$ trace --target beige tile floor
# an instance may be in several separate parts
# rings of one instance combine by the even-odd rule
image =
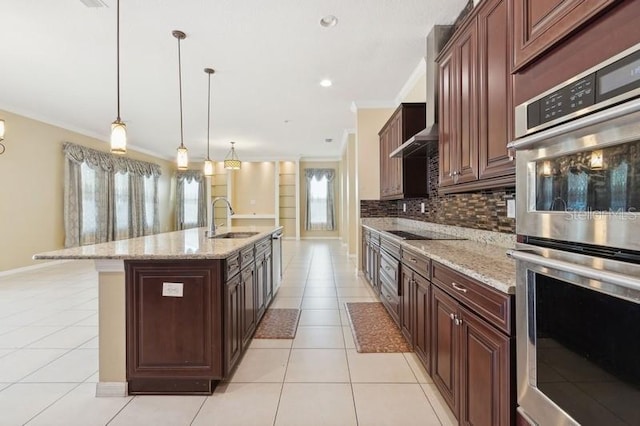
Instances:
[[[75,261],[0,277],[0,425],[168,425],[226,425],[257,426],[262,425],[327,426],[358,425],[448,425],[457,423],[414,354],[360,354],[356,352],[344,307],[345,302],[376,301],[366,282],[356,274],[355,260],[348,257],[338,241],[283,241],[284,280],[273,307],[302,309],[296,338],[287,340],[254,339],[229,382],[219,384],[212,396],[141,396],[121,398],[96,398],[97,366],[97,275],[91,262]]]

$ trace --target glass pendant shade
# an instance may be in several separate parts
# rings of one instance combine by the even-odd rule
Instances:
[[[230,151],[227,155],[224,161],[224,168],[228,170],[239,170],[241,167],[241,162],[238,158],[236,154],[234,146],[235,142],[231,142],[232,147]]]
[[[188,167],[188,152],[187,148],[183,145],[181,145],[177,150],[177,166],[178,170],[186,170]]]
[[[4,138],[5,132],[5,121],[2,119],[0,119],[0,140],[1,142]]]
[[[126,132],[126,124],[120,121],[121,120],[117,120],[112,123],[111,128],[111,136],[110,140],[111,146],[111,153],[118,154],[125,154],[126,152],[127,137]]]
[[[213,176],[214,172],[214,168],[213,163],[211,160],[207,159],[204,163],[204,175],[207,176]]]

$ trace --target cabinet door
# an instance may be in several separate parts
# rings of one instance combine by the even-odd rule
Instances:
[[[243,333],[242,331],[243,346],[247,346],[250,341],[256,326],[256,296],[255,287],[256,285],[254,265],[252,264],[241,271],[241,280],[243,303]]]
[[[454,321],[459,306],[455,300],[435,286],[432,287],[432,378],[436,386],[454,414],[458,417],[459,409],[459,331]]]
[[[413,345],[414,315],[414,272],[404,265],[401,266],[400,283],[400,329],[410,345]]]
[[[512,157],[508,156],[507,144],[512,140],[512,118],[513,114],[511,65],[510,54],[511,40],[508,21],[509,15],[509,2],[505,0],[486,0],[478,14],[479,82],[479,135],[478,139],[479,151],[479,178],[483,179],[507,175],[515,173],[515,165]]]
[[[515,409],[510,404],[513,386],[512,379],[515,375],[515,370],[511,358],[513,339],[506,336],[496,330],[471,311],[461,308],[460,313],[461,346],[460,350],[461,372],[460,424],[478,426],[511,425]]]
[[[390,164],[390,176],[391,180],[390,185],[390,195],[402,195],[402,158],[387,158]],[[403,143],[402,136],[402,111],[399,109],[391,124],[391,133],[389,154],[399,147]]]
[[[228,375],[237,362],[242,351],[243,325],[243,314],[244,308],[242,291],[243,289],[240,279],[240,275],[237,275],[225,284],[225,303],[226,309],[225,318],[226,322],[225,335],[226,352],[225,369],[226,375]]]
[[[478,145],[477,134],[478,127],[477,104],[477,33],[476,20],[469,25],[456,42],[457,60],[456,64],[458,99],[459,103],[457,114],[456,153],[457,167],[454,171],[454,183],[472,182],[478,179],[478,154],[477,149]]]
[[[455,57],[453,48],[447,55],[443,57],[439,64],[439,129],[439,182],[440,186],[448,186],[454,184],[453,173],[456,167],[454,142],[455,140],[455,113],[457,102],[455,95]]]
[[[255,287],[256,295],[255,293],[256,303],[256,323],[261,319],[266,307],[266,282],[265,259],[265,255],[261,254],[255,258]]]
[[[129,261],[125,263],[126,275],[127,378],[130,383],[130,392],[207,391],[209,381],[214,378],[221,378],[223,371],[221,278],[223,274],[220,261],[186,261],[182,263],[146,261]],[[166,283],[179,283],[181,293],[167,293]],[[203,379],[199,382],[193,380],[188,384],[178,385],[182,379]]]
[[[381,198],[387,197],[390,193],[390,171],[389,167],[390,139],[390,126],[386,126],[380,134],[380,184]]]
[[[514,69],[518,69],[532,61],[565,37],[576,30],[591,18],[616,1],[617,0],[514,0]]]
[[[265,298],[265,310],[271,302],[273,295],[273,270],[272,257],[271,252],[267,252],[265,256],[264,264]]]
[[[431,341],[430,343],[431,330],[430,289],[431,285],[428,280],[417,274],[414,275],[415,287],[415,326],[413,336],[414,351],[422,363],[429,374],[431,374],[431,366],[430,357]]]

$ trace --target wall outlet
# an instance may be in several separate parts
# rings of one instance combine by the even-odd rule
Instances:
[[[423,202],[421,202],[421,213],[425,213],[425,203]]]
[[[508,199],[506,200],[507,204],[507,217],[510,218],[515,218],[516,216],[516,200],[512,198],[513,199]]]
[[[403,203],[403,212],[406,212],[407,210],[407,208],[406,203]]]
[[[183,283],[163,282],[162,296],[169,297],[183,297]]]

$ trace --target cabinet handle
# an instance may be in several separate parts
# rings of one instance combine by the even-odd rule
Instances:
[[[389,266],[384,266],[384,269],[388,271],[391,269]]]
[[[458,326],[462,325],[463,321],[463,320],[456,317],[454,320],[456,326]]]
[[[453,313],[449,313],[451,314],[449,315],[451,320],[455,321],[455,315]]]
[[[413,258],[408,259],[413,263],[417,263],[417,259]]]
[[[452,285],[454,289],[458,291],[463,293],[467,293],[468,290],[462,286],[461,286],[454,282],[452,282]]]
[[[453,175],[453,172],[449,172],[448,176],[451,177],[453,177],[454,173]]]
[[[512,148],[508,150],[508,157],[509,161],[514,161],[515,159],[515,150]]]

